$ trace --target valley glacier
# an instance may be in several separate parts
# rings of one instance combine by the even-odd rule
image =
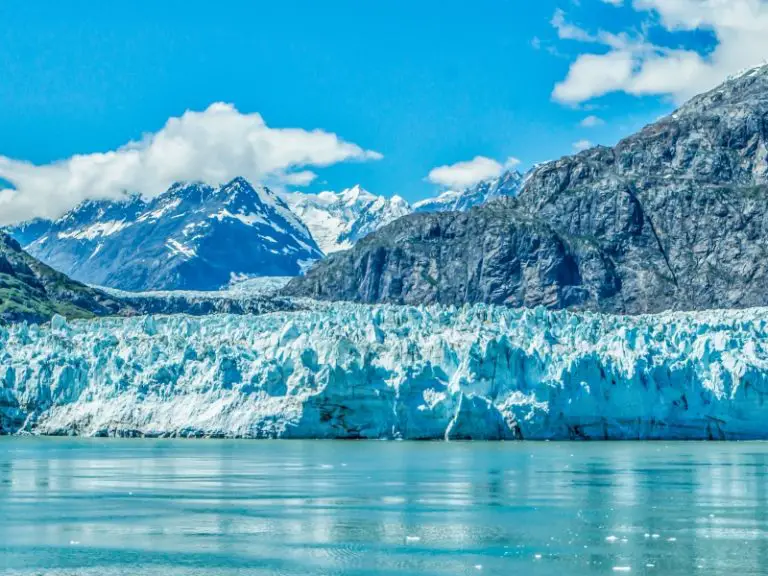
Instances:
[[[251,316],[151,316],[66,322],[61,316],[44,326],[20,324],[0,328],[0,433],[106,436],[173,436],[196,437],[445,439],[767,439],[768,430],[768,309],[679,313],[631,317],[543,310],[514,310],[481,305],[461,307],[411,307],[316,304],[308,310]]]

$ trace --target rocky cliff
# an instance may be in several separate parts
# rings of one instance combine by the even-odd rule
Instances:
[[[539,304],[552,308],[574,308],[634,314],[674,309],[738,308],[768,304],[768,79],[768,67],[759,67],[733,78],[716,89],[693,99],[679,110],[611,148],[599,147],[538,167],[525,182],[518,198],[495,201],[464,214],[451,213],[407,216],[367,238],[350,251],[338,254],[317,265],[305,278],[294,280],[286,289],[289,294],[365,302],[440,303],[484,302],[517,306]]]

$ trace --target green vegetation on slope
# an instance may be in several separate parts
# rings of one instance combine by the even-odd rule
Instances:
[[[130,312],[129,308],[118,300],[73,280],[38,261],[22,250],[19,244],[5,233],[0,232],[0,322],[12,322],[25,321],[38,323],[47,321],[56,313],[68,318],[87,318]]]

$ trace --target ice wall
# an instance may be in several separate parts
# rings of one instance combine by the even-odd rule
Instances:
[[[48,434],[317,438],[490,439],[629,439],[648,438],[726,439],[768,438],[768,309],[698,313],[677,313],[633,318],[535,310],[520,311],[482,306],[460,308],[416,308],[339,304],[308,311],[270,314],[258,317],[219,315],[197,318],[177,316],[66,322],[58,317],[49,325],[0,327],[0,431]]]

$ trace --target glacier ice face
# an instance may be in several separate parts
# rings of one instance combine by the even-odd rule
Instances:
[[[313,438],[490,439],[606,439],[641,438],[730,439],[768,438],[768,309],[629,317],[487,307],[425,308],[333,304],[305,311],[252,316],[169,316],[66,322],[59,318],[44,327],[20,325],[0,328],[0,431],[51,434]]]

